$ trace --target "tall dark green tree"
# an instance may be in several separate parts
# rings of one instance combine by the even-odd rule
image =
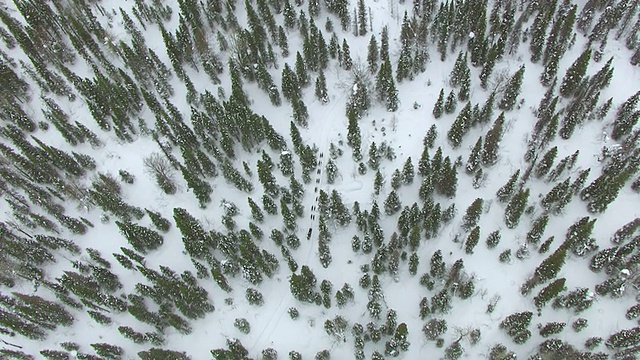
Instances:
[[[472,115],[470,102],[468,102],[458,115],[447,133],[447,137],[449,141],[453,148],[458,148],[461,144],[464,136],[468,131],[470,127],[471,119]]]
[[[440,91],[439,95],[434,105],[434,107],[432,113],[435,119],[439,119],[442,115],[444,110],[444,90],[443,87]]]
[[[373,74],[378,70],[379,52],[378,44],[375,35],[372,34],[369,41],[367,57],[368,69]]]
[[[483,148],[482,157],[482,162],[484,166],[496,164],[498,157],[499,144],[502,138],[504,129],[504,125],[505,119],[504,112],[502,112],[495,121],[492,127],[485,136],[485,140]]]
[[[515,228],[518,224],[523,213],[526,207],[530,191],[527,187],[526,189],[520,189],[509,202],[505,210],[505,223],[507,227],[511,229]]]
[[[559,89],[560,94],[564,97],[569,97],[573,95],[579,87],[586,73],[589,61],[591,57],[591,50],[592,49],[588,48],[579,56],[569,68],[566,73],[563,79]]]
[[[523,64],[516,73],[512,77],[509,81],[504,91],[502,99],[498,102],[498,108],[502,110],[512,110],[516,102],[517,98],[520,93],[525,70],[525,66]]]

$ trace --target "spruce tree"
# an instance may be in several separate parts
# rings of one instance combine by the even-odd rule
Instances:
[[[472,174],[476,172],[480,167],[481,158],[482,142],[483,139],[481,135],[476,142],[469,155],[468,159],[466,163],[465,170],[467,174]]]
[[[367,62],[369,71],[373,74],[378,70],[379,50],[377,41],[375,35],[372,34],[368,45]]]
[[[323,104],[325,104],[329,102],[329,97],[327,89],[325,76],[323,71],[320,71],[320,73],[315,83],[315,94],[317,99]]]
[[[440,91],[439,95],[436,102],[435,101],[434,107],[432,112],[433,116],[435,119],[439,119],[442,115],[444,110],[444,90],[443,87]]]
[[[516,102],[517,98],[520,93],[524,74],[525,68],[523,64],[516,73],[512,77],[509,81],[506,87],[502,98],[498,104],[498,108],[502,110],[512,110]]]
[[[343,39],[342,46],[342,60],[341,64],[344,69],[348,71],[351,70],[351,69],[353,65],[353,61],[350,55],[350,49],[346,39]]]
[[[464,136],[468,131],[470,127],[471,119],[471,105],[469,101],[458,115],[447,133],[447,137],[449,141],[453,148],[458,148],[461,144]]]
[[[400,210],[402,205],[401,204],[400,200],[395,190],[392,190],[385,201],[384,204],[385,213],[389,216],[390,216],[396,213]]]
[[[298,81],[299,84],[304,87],[308,85],[309,83],[309,76],[307,70],[307,66],[304,59],[303,58],[299,51],[296,54],[295,71]]]
[[[365,36],[367,33],[367,14],[364,0],[358,0],[357,7],[358,34],[360,36]]]
[[[473,254],[473,250],[479,241],[480,233],[480,227],[476,225],[471,231],[467,237],[464,243],[465,245],[465,252],[468,254]]]
[[[505,223],[508,228],[512,229],[517,226],[524,211],[525,210],[530,191],[526,188],[518,191],[510,201],[507,206],[505,210]]]
[[[477,198],[471,203],[467,209],[463,218],[463,222],[462,227],[465,231],[469,231],[471,228],[475,227],[482,213],[484,201],[482,198]]]
[[[444,106],[444,112],[448,114],[450,114],[454,112],[456,108],[457,104],[457,99],[455,94],[453,90],[452,90],[447,97]]]
[[[557,146],[555,146],[547,152],[540,161],[537,166],[535,172],[535,176],[538,178],[545,176],[550,170],[557,155],[558,150]]]
[[[485,136],[485,140],[483,148],[482,157],[482,162],[484,166],[491,165],[496,163],[498,159],[498,150],[499,143],[503,135],[503,130],[505,119],[504,113],[503,111],[495,121],[492,127]]]
[[[592,49],[588,48],[579,56],[569,68],[566,73],[563,79],[559,89],[560,94],[564,97],[569,97],[575,94],[576,90],[578,90],[579,86],[582,82],[587,70],[589,60],[591,56],[591,50]]]
[[[534,303],[538,309],[542,308],[550,301],[554,298],[562,291],[566,289],[565,284],[566,280],[565,278],[561,278],[555,280],[540,291],[534,298]]]

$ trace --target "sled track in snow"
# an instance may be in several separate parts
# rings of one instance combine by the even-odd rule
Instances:
[[[309,248],[305,263],[300,265],[309,264],[315,252],[316,242],[313,240],[316,238],[318,223],[318,213],[317,211],[319,191],[323,184],[324,165],[329,153],[330,136],[335,120],[343,118],[335,112],[338,110],[346,97],[346,93],[342,93],[332,100],[327,110],[325,119],[333,120],[323,122],[322,133],[318,145],[319,151],[318,168],[310,186],[317,190],[312,193],[312,202],[310,206],[314,209],[309,212],[310,221],[308,227],[303,230],[303,238],[306,239]],[[288,291],[281,298],[278,306],[265,326],[260,331],[250,351],[253,353],[264,339],[270,340],[287,311],[286,306],[292,299],[292,294]],[[307,229],[312,229],[312,236],[307,239]],[[317,121],[324,121],[319,118]]]

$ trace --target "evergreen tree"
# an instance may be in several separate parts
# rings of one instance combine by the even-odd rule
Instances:
[[[292,71],[288,64],[285,64],[282,74],[282,82],[281,87],[283,96],[290,101],[300,98],[301,93],[299,81],[296,74]]]
[[[482,142],[482,136],[480,136],[476,142],[474,146],[469,155],[465,168],[466,174],[472,174],[476,172],[480,167],[481,158]]]
[[[403,184],[408,185],[413,183],[414,175],[414,169],[413,165],[411,161],[411,157],[408,157],[403,167],[402,176],[402,180]]]
[[[556,157],[558,152],[557,146],[555,146],[546,153],[538,164],[535,173],[536,178],[540,178],[544,176],[548,173],[551,168]]]
[[[445,266],[441,250],[437,250],[432,256],[430,262],[430,273],[431,277],[438,278],[443,276],[445,271]]]
[[[352,59],[350,55],[350,49],[346,39],[343,39],[342,46],[342,60],[341,64],[344,69],[348,71],[352,69],[353,63]]]
[[[352,147],[355,160],[361,160],[359,159],[361,152],[361,135],[359,126],[357,116],[354,112],[350,112],[348,116],[348,128],[347,141],[348,145]]]
[[[476,225],[471,231],[467,237],[465,241],[465,252],[468,254],[473,254],[473,250],[479,241],[480,233],[480,227]]]
[[[382,30],[381,38],[380,51],[380,60],[381,62],[385,62],[386,60],[390,59],[389,54],[389,38],[388,27],[389,26],[385,25]]]
[[[565,262],[567,249],[563,244],[552,253],[552,254],[541,262],[539,266],[535,269],[534,274],[532,281],[533,285],[543,283],[556,277]]]
[[[309,83],[309,76],[307,70],[307,66],[302,56],[299,51],[296,54],[295,71],[299,84],[304,87],[308,85]]]
[[[475,227],[482,213],[484,201],[482,198],[476,198],[470,205],[467,209],[463,217],[463,221],[462,228],[466,231],[468,231],[474,227]]]
[[[386,59],[381,65],[376,80],[376,90],[379,100],[385,103],[387,110],[392,112],[397,110],[399,101],[397,91],[392,74],[391,63]]]
[[[357,7],[358,36],[365,36],[367,33],[367,14],[364,0],[358,0]]]
[[[484,165],[492,165],[496,163],[498,159],[498,146],[503,134],[503,130],[505,119],[503,111],[499,116],[494,123],[492,127],[485,136],[485,139],[482,156],[482,161]]]
[[[468,131],[470,127],[471,119],[471,105],[469,101],[458,115],[455,120],[451,127],[447,133],[448,139],[453,148],[458,148],[461,144],[464,136]]]
[[[444,112],[448,114],[450,114],[454,112],[456,108],[457,104],[457,99],[453,90],[452,90],[447,97],[444,106]]]
[[[281,49],[282,56],[285,58],[289,56],[289,50],[287,37],[284,29],[281,25],[278,28],[278,43]]]
[[[444,110],[444,91],[443,87],[440,91],[439,95],[433,109],[432,113],[435,119],[439,119],[442,115]]]
[[[400,200],[395,190],[392,190],[389,194],[384,204],[385,212],[388,216],[390,216],[396,213],[400,210],[402,205],[401,204]]]
[[[374,34],[372,34],[369,41],[367,57],[368,69],[373,74],[378,70],[379,50],[376,38]]]
[[[528,188],[526,189],[520,189],[509,202],[505,210],[505,223],[507,227],[511,229],[515,228],[518,224],[521,217],[524,212],[530,192]]]
[[[315,92],[316,98],[324,104],[328,103],[329,101],[329,97],[327,89],[326,81],[323,70],[322,72],[321,70],[320,73],[315,83]]]
[[[567,71],[563,79],[559,89],[560,94],[564,97],[569,97],[574,95],[579,86],[582,82],[587,70],[589,60],[591,56],[591,50],[592,49],[588,48],[577,58]]]
[[[499,229],[495,231],[491,232],[488,236],[486,240],[486,244],[489,249],[493,249],[494,248],[498,245],[501,238],[501,235]]]
[[[502,98],[498,104],[498,108],[502,110],[512,110],[516,102],[517,98],[520,93],[523,78],[525,69],[523,64],[516,73],[512,77],[507,84]]]
[[[527,234],[527,242],[533,244],[537,244],[541,239],[548,222],[549,218],[548,214],[544,214],[534,221],[530,230]]]
[[[538,309],[542,308],[550,301],[554,298],[561,292],[566,289],[565,284],[566,280],[565,278],[561,278],[555,280],[540,291],[534,298],[534,303]]]

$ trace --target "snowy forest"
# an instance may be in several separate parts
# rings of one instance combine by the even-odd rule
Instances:
[[[0,6],[0,359],[287,360],[370,359],[637,359],[640,348],[640,0],[2,0]]]

